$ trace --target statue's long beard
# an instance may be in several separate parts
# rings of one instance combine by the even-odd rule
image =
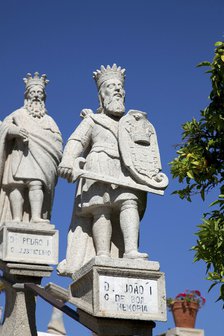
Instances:
[[[105,97],[103,103],[104,110],[108,113],[113,115],[116,116],[122,116],[124,113],[125,112],[124,99],[123,97],[113,96],[115,97]]]
[[[45,105],[44,101],[36,100],[28,100],[25,104],[25,108],[28,110],[29,114],[33,116],[35,118],[39,118],[43,117],[46,113]]]

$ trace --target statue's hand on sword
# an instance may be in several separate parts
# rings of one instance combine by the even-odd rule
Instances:
[[[75,182],[80,176],[84,173],[82,169],[81,169],[84,165],[86,161],[84,158],[80,157],[80,158],[75,159],[73,167],[62,161],[59,166],[58,169],[58,175],[62,177],[63,178],[67,179],[69,183]]]
[[[82,157],[78,157],[80,158],[75,159],[73,167],[73,177],[72,182],[74,182],[80,177],[84,174],[84,173],[83,169],[86,162],[86,159]]]

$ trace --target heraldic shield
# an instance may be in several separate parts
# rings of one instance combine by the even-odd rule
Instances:
[[[125,166],[129,171],[132,178],[139,184],[149,187],[151,192],[157,193],[158,190],[164,190],[168,184],[168,177],[163,173],[161,173],[161,165],[156,133],[154,127],[147,119],[147,113],[136,110],[131,110],[123,117],[122,117],[119,123],[119,131],[118,135],[119,147],[123,162]]]

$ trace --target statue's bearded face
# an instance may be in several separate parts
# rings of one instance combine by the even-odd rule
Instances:
[[[100,89],[100,94],[103,110],[104,108],[105,113],[118,117],[123,115],[125,111],[124,101],[125,99],[125,93],[122,82],[117,79],[109,79],[103,83],[101,88]]]
[[[40,85],[32,85],[28,90],[25,95],[26,100],[25,101],[25,106],[30,114],[35,117],[42,117],[45,113],[46,112],[45,107],[45,93],[43,87]]]

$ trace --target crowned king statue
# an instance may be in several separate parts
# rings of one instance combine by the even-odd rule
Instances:
[[[125,115],[125,108],[124,104],[125,96],[124,86],[125,70],[115,64],[111,67],[107,66],[95,71],[93,75],[97,85],[99,100],[99,107],[95,114],[91,109],[83,109],[81,113],[82,121],[69,138],[64,151],[63,157],[58,170],[61,177],[65,178],[70,182],[78,181],[73,213],[68,236],[68,241],[66,258],[59,264],[58,269],[59,274],[69,276],[96,255],[109,258],[147,259],[149,255],[138,251],[139,225],[145,210],[147,192],[162,194],[169,183],[165,174],[161,173],[161,166],[156,134],[154,127],[147,119],[147,113],[136,110],[131,110]]]
[[[15,111],[5,118],[0,127],[0,183],[1,187],[0,196],[0,224],[9,221],[17,223],[23,222],[42,223],[49,222],[50,218],[55,186],[57,179],[57,168],[62,156],[62,141],[61,134],[54,120],[48,115],[45,105],[46,96],[45,87],[48,82],[45,75],[40,76],[36,71],[33,78],[29,73],[24,80],[26,86],[24,106]]]

